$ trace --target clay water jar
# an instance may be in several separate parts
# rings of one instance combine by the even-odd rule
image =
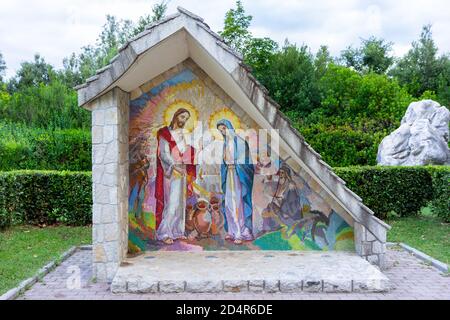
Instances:
[[[208,207],[210,207],[208,201],[204,200],[199,200],[199,201],[196,205],[194,213],[194,217],[193,217],[195,228],[199,233],[200,235],[204,236],[208,234],[211,228],[212,222],[212,217]]]
[[[212,221],[211,232],[213,235],[217,235],[221,233],[221,231],[224,226],[224,220],[222,215],[220,211],[220,200],[216,197],[212,197],[210,201],[210,205],[212,217]]]

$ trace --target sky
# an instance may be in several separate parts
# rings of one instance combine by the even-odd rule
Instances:
[[[394,54],[400,56],[406,53],[411,46],[411,42],[418,39],[423,25],[431,23],[435,41],[441,53],[450,52],[450,1],[445,0],[282,0],[243,0],[246,12],[254,17],[250,29],[253,35],[259,37],[269,37],[282,44],[286,38],[292,43],[307,44],[313,53],[322,45],[328,45],[333,55],[337,55],[349,45],[359,46],[361,37],[365,39],[371,36],[381,37],[394,43]],[[7,77],[13,77],[21,62],[32,60],[35,53],[39,53],[50,63],[58,68],[62,67],[62,60],[73,52],[78,52],[82,46],[95,43],[107,14],[111,14],[123,19],[137,20],[139,16],[150,12],[156,0],[1,0],[0,9],[0,50],[7,64]],[[235,0],[170,0],[168,14],[176,12],[177,6],[181,6],[203,17],[208,25],[216,32],[222,30],[225,12],[235,5]]]

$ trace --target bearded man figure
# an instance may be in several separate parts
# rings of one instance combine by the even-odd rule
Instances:
[[[187,109],[181,108],[175,112],[170,126],[161,128],[157,134],[158,147],[157,154],[157,168],[155,192],[156,204],[156,232],[157,239],[169,245],[174,243],[174,240],[185,240],[185,217],[186,199],[193,194],[192,182],[196,179],[196,167],[194,163],[195,153],[195,149],[186,142],[184,132],[184,128],[190,117],[190,113]]]

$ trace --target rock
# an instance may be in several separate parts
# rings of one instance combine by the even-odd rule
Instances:
[[[440,106],[437,102],[430,100],[425,100],[411,103],[408,108],[399,128],[383,139],[378,150],[377,161],[379,165],[405,166],[414,165],[439,165],[450,164],[450,149],[448,148],[450,112],[446,107]]]

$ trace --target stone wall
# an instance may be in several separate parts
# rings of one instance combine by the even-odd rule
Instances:
[[[128,168],[129,164],[128,155],[128,107],[129,95],[117,88],[107,93],[92,103],[90,107],[92,111],[92,121],[93,203],[93,255],[94,277],[99,281],[111,281],[115,274],[121,262],[126,257],[128,238]]]
[[[369,231],[364,226],[357,222],[355,222],[354,225],[355,241],[355,245],[356,253],[361,256],[365,259],[372,264],[376,265],[383,269],[385,268],[386,240],[386,234],[383,238],[384,242],[379,240]],[[386,233],[385,229],[381,228],[380,232]]]

